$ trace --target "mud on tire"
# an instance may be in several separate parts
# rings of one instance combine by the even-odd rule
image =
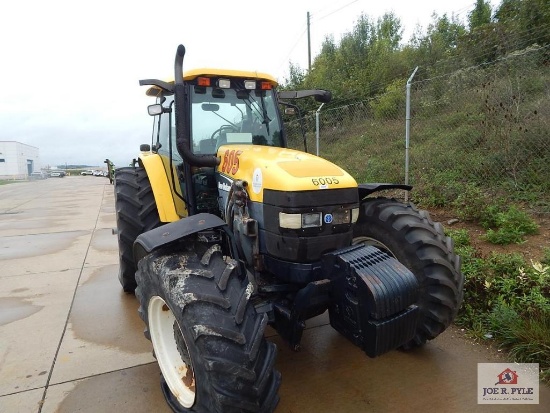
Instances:
[[[200,258],[190,249],[182,252],[165,249],[154,252],[141,260],[138,267],[136,295],[140,304],[139,313],[146,325],[145,336],[153,341],[153,347],[163,375],[163,390],[168,403],[174,411],[206,413],[227,412],[273,412],[279,400],[277,393],[281,381],[280,374],[274,368],[277,347],[264,339],[264,331],[268,321],[267,314],[257,314],[250,300],[251,287],[246,276],[240,276],[236,261],[222,256],[219,246],[214,245]],[[163,327],[159,321],[164,316],[161,312],[173,317]],[[162,353],[175,348],[171,357],[164,357]]]
[[[114,186],[118,244],[119,244],[119,280],[125,292],[132,293],[136,287],[135,275],[136,269],[133,254],[133,243],[140,234],[161,225],[152,189],[145,170],[140,167],[124,167],[116,170]]]
[[[460,270],[461,260],[455,253],[452,239],[446,236],[441,224],[433,222],[427,212],[419,210],[413,205],[386,198],[366,199],[361,206],[360,215],[354,230],[354,243],[366,243],[387,251],[413,272],[420,284],[420,297],[418,302],[420,317],[414,338],[402,348],[407,349],[419,346],[436,337],[450,325],[456,316],[462,302],[464,278]]]

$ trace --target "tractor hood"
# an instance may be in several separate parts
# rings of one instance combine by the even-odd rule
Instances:
[[[221,191],[229,191],[230,182],[237,180],[247,181],[249,198],[255,202],[263,202],[264,189],[287,192],[308,191],[323,191],[335,189],[357,188],[357,184],[353,177],[336,165],[322,158],[306,153],[295,150],[284,148],[254,145],[244,145],[235,144],[221,146],[216,155],[222,159],[216,170],[222,176],[217,188]],[[231,181],[226,184],[223,177]]]

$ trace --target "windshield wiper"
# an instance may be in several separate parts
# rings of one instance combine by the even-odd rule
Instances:
[[[261,123],[266,125],[267,132],[268,136],[270,135],[269,126],[269,122],[272,120],[268,117],[263,95],[260,95],[261,111],[257,108],[259,106],[258,101],[249,95],[247,99],[249,103],[247,105],[251,110],[255,110],[257,117],[261,119]],[[255,104],[256,102],[256,105],[254,108],[251,101],[251,98]],[[246,100],[243,99],[245,102],[246,104]]]
[[[237,125],[232,122],[228,120],[227,119],[216,112],[211,112],[222,119],[235,128],[238,129]]]

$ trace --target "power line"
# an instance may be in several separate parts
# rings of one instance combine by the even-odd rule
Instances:
[[[329,13],[316,19],[316,21],[319,21],[336,13],[359,1],[360,0],[354,0]],[[312,16],[314,16],[313,14]]]
[[[339,7],[339,4],[341,4],[348,0],[341,0],[343,1],[335,2],[331,3],[320,9],[312,11],[310,14],[311,14],[311,16],[320,14],[328,9],[334,9],[335,7]]]
[[[279,65],[277,71],[279,71],[284,64],[286,64],[293,51],[294,51],[297,46],[302,39],[305,34],[307,30],[307,28],[303,27],[303,29],[301,33],[294,44],[293,45],[288,53],[281,63]]]

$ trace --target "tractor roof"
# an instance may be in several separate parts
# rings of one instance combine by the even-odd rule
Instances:
[[[193,69],[185,72],[183,76],[184,80],[187,81],[193,80],[199,77],[228,77],[250,79],[257,79],[269,81],[275,88],[278,84],[277,80],[272,76],[268,74],[259,72],[223,69],[203,68],[198,69]],[[161,89],[157,86],[151,86],[146,93],[149,96],[159,96]],[[173,86],[175,81],[172,78],[166,82],[168,85]]]

